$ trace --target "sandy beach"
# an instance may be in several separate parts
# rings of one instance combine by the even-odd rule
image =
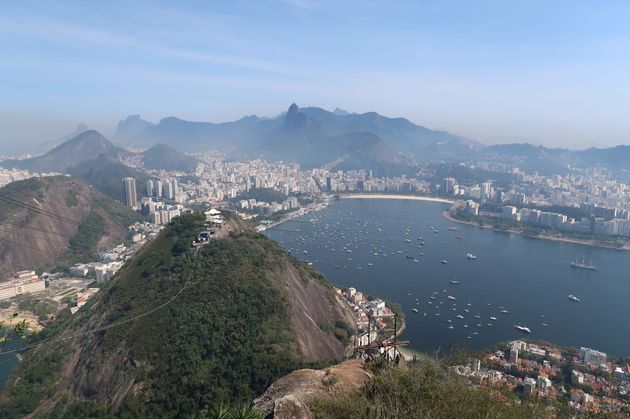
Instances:
[[[408,200],[412,200],[433,202],[453,204],[455,203],[455,201],[442,198],[431,197],[425,196],[401,195],[387,194],[348,194],[346,195],[340,195],[340,199],[387,199]]]

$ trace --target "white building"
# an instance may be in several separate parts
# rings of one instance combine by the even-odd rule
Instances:
[[[0,282],[0,300],[5,300],[22,294],[43,291],[45,290],[45,282],[36,275],[34,271],[22,271],[17,272],[16,276],[6,281]]]
[[[585,364],[602,365],[606,363],[606,359],[607,357],[606,353],[589,348],[581,347],[579,355],[581,361],[585,363]]]
[[[136,209],[138,208],[137,194],[136,189],[136,182],[134,178],[130,177],[126,177],[122,179],[124,185],[125,191],[126,205],[131,208]]]

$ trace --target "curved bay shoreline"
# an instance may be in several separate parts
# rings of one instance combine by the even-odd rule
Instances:
[[[627,243],[622,246],[616,246],[599,242],[595,240],[586,240],[561,236],[551,235],[531,235],[518,228],[500,229],[488,224],[480,224],[476,222],[458,219],[453,216],[450,212],[454,207],[461,204],[461,201],[456,201],[438,197],[412,195],[380,194],[348,194],[344,195],[339,195],[340,199],[386,199],[415,200],[431,202],[452,204],[450,209],[443,211],[443,216],[450,221],[457,223],[471,225],[482,229],[511,234],[517,234],[529,238],[547,240],[600,248],[623,251],[630,251],[630,243]]]

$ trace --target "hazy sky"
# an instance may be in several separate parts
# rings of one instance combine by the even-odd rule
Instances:
[[[63,136],[82,121],[110,136],[118,120],[136,112],[152,122],[171,114],[185,119],[217,122],[236,119],[246,114],[277,115],[293,102],[332,109],[337,106],[353,112],[377,111],[388,116],[402,116],[427,127],[443,129],[489,143],[520,141],[575,148],[630,143],[630,1],[391,1],[326,2],[315,0],[254,1],[143,2],[125,1],[3,2],[0,23],[0,154],[26,150],[30,145]]]

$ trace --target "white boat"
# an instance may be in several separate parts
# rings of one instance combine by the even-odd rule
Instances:
[[[448,264],[448,261],[446,260],[441,260],[441,262],[439,263],[444,264]]]
[[[572,294],[571,293],[568,297],[569,300],[573,302],[580,302],[581,300],[579,298]]]
[[[456,317],[460,319],[464,319],[465,318],[461,315],[457,315]]]
[[[450,300],[454,300],[452,301],[456,300],[456,298],[452,296],[451,297],[450,295],[446,297]]]
[[[573,268],[589,270],[594,270],[598,269],[593,265],[591,261],[589,260],[588,264],[586,263],[584,257],[580,263],[577,258],[574,261],[570,262],[570,266]]]
[[[467,253],[466,255],[466,259],[471,260],[476,260],[477,258],[477,256],[476,256],[471,253]]]
[[[490,317],[490,320],[494,321],[498,320],[497,319],[494,315]]]
[[[514,328],[520,331],[521,332],[525,333],[530,334],[532,333],[530,329],[527,327],[518,325],[514,325]]]
[[[419,312],[418,309],[414,308],[411,310],[415,313],[418,313]]]
[[[507,309],[503,309],[502,308],[501,313],[506,314],[510,313],[509,312]]]

